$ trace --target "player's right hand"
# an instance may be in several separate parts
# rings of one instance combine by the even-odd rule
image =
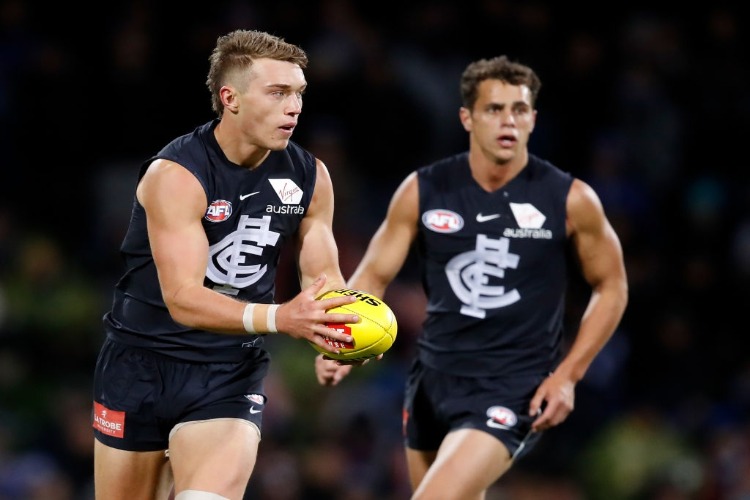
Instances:
[[[326,323],[337,324],[357,323],[360,317],[356,314],[326,313],[327,310],[355,302],[357,300],[354,296],[335,297],[327,299],[317,300],[326,282],[326,276],[321,274],[310,286],[303,290],[290,301],[283,304],[278,308],[276,318],[276,326],[278,330],[295,338],[304,339],[317,345],[328,352],[337,353],[339,349],[326,342],[325,337],[344,343],[352,342],[351,336],[335,329],[327,327]]]

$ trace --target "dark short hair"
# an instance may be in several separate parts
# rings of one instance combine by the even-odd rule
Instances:
[[[531,93],[531,103],[533,108],[541,86],[541,82],[535,71],[528,66],[510,60],[505,55],[488,59],[480,59],[469,64],[464,71],[461,78],[460,87],[463,106],[468,109],[472,109],[478,97],[478,88],[480,83],[489,79],[496,79],[512,85],[524,85],[528,87]]]

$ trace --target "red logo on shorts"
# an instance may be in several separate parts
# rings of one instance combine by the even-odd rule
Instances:
[[[124,438],[125,422],[125,412],[111,410],[100,404],[94,401],[93,427],[104,434],[118,438]]]
[[[486,414],[489,418],[487,422],[487,425],[494,428],[504,429],[508,429],[516,425],[518,421],[516,414],[511,410],[502,406],[493,406],[487,409]]]

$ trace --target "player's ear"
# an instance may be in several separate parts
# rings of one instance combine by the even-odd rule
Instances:
[[[459,112],[459,118],[464,128],[467,132],[471,132],[472,127],[472,123],[471,112],[470,110],[464,107],[460,107]]]
[[[238,93],[234,87],[225,85],[221,87],[219,91],[219,95],[224,108],[233,113],[237,113],[239,108],[238,97]]]

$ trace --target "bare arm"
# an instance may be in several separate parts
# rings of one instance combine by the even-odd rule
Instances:
[[[199,182],[189,171],[178,164],[165,160],[156,160],[149,168],[137,187],[137,198],[146,210],[149,238],[164,300],[174,320],[184,325],[226,334],[246,334],[242,319],[247,304],[209,289],[203,286],[208,259],[209,245],[201,223],[207,207],[206,196]],[[317,303],[313,299],[326,282],[324,277],[314,283],[291,301],[278,309],[276,323],[279,330],[290,335],[315,341],[323,333],[333,332],[331,336],[339,339],[340,335],[324,326],[324,322],[352,322],[352,315],[325,314],[325,309],[350,302],[341,300],[336,303]]]
[[[418,211],[418,187],[416,173],[412,173],[402,183],[393,195],[385,218],[371,240],[361,262],[347,283],[350,288],[364,290],[382,298],[387,287],[396,276],[404,264],[411,245],[417,233]],[[346,364],[325,358],[320,355],[316,357],[315,368],[317,380],[322,385],[336,385],[351,371],[351,364]]]
[[[355,301],[354,296],[346,300],[342,298],[317,301],[316,297],[328,290],[345,287],[346,283],[340,270],[337,245],[333,234],[334,194],[330,175],[324,163],[316,159],[317,174],[315,190],[308,211],[300,226],[298,233],[298,247],[297,260],[302,291],[297,297],[285,306],[296,314],[304,318],[310,315],[314,317],[327,309]],[[323,325],[318,325],[312,337],[307,339],[331,351],[325,337],[344,340],[343,335],[336,330],[328,328]],[[357,315],[347,315],[345,320],[326,319],[325,321],[335,323],[354,323],[360,320]],[[326,277],[324,285],[318,288],[315,284],[322,276]],[[327,315],[328,317],[341,315]]]
[[[206,288],[203,284],[208,258],[208,242],[201,223],[207,207],[207,199],[199,182],[188,170],[177,164],[166,160],[156,160],[149,168],[137,188],[137,198],[146,210],[149,238],[163,296],[166,304],[175,321],[188,326],[229,333],[246,333],[241,320],[244,308],[242,303]]]
[[[547,405],[542,415],[533,423],[536,430],[545,429],[562,423],[574,407],[574,386],[582,379],[594,359],[613,334],[624,313],[628,298],[628,287],[621,246],[618,237],[606,217],[599,198],[590,186],[579,180],[575,180],[567,197],[567,225],[584,278],[591,287],[592,293],[575,339],[569,351],[556,370],[538,389],[530,405],[530,414],[535,415],[545,401]]]
[[[330,174],[322,161],[316,160],[317,178],[315,190],[307,213],[300,226],[298,234],[298,266],[300,274],[300,284],[303,289],[307,287],[321,274],[326,274],[327,281],[323,291],[345,287],[346,283],[339,266],[337,245],[333,236],[334,195]]]
[[[408,255],[409,249],[417,234],[418,210],[418,186],[416,173],[412,173],[402,183],[396,191],[389,205],[385,220],[380,225],[370,242],[362,260],[348,282],[351,288],[364,290],[382,298],[385,294],[385,290],[401,269]]]

